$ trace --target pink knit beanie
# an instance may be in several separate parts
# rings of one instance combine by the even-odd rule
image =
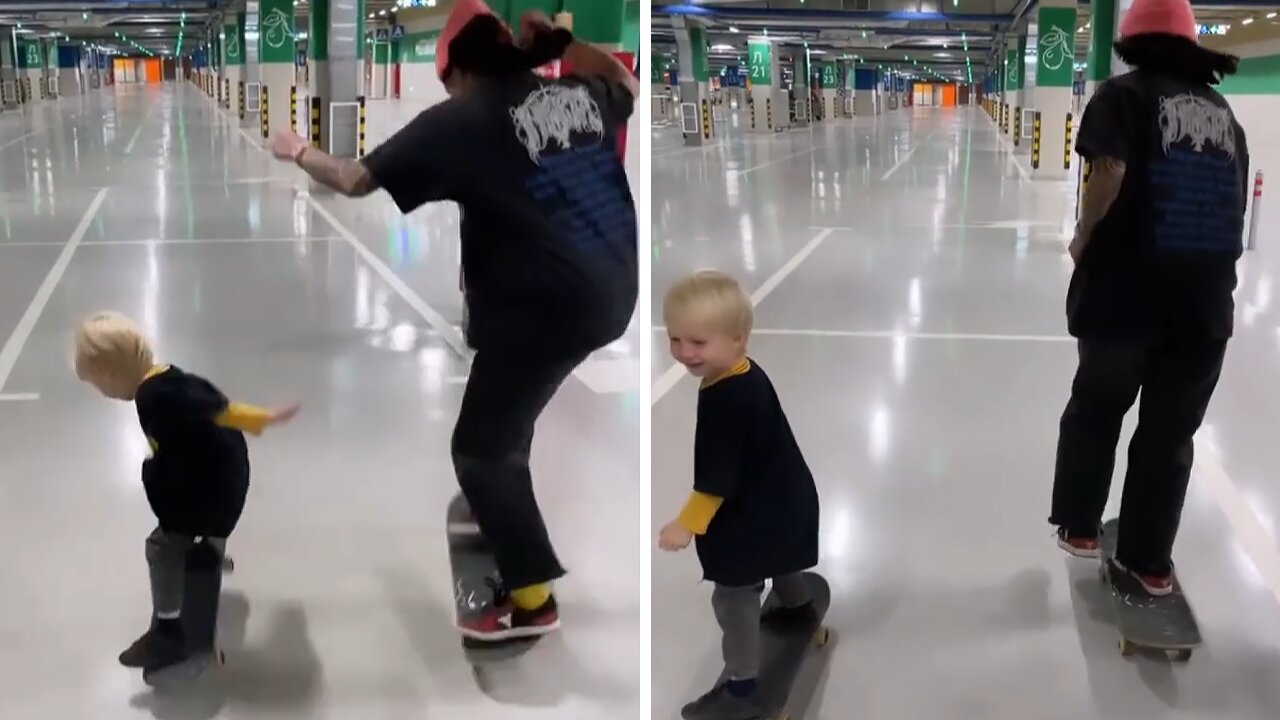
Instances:
[[[1122,40],[1138,35],[1153,34],[1165,34],[1184,38],[1194,43],[1198,43],[1197,23],[1191,6],[1188,0],[1135,0],[1120,22],[1120,34]]]

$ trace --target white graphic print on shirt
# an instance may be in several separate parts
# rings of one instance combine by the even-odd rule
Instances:
[[[570,149],[573,133],[592,133],[603,139],[605,130],[603,120],[598,106],[584,87],[569,87],[561,85],[547,85],[532,93],[517,107],[510,110],[517,136],[534,162],[540,164],[542,153],[553,140],[562,149]]]

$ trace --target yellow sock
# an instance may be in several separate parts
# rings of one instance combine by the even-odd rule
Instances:
[[[511,594],[512,603],[521,610],[534,610],[540,608],[551,598],[551,583],[542,583],[513,590]]]

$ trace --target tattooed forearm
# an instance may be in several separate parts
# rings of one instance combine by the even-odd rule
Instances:
[[[299,166],[318,182],[344,195],[351,197],[361,197],[369,194],[378,188],[372,175],[362,162],[353,159],[337,158],[315,149],[309,148],[298,159]]]
[[[1092,171],[1084,195],[1076,232],[1077,241],[1083,245],[1089,241],[1096,226],[1107,214],[1118,196],[1126,170],[1125,162],[1109,157],[1101,157],[1092,161]]]

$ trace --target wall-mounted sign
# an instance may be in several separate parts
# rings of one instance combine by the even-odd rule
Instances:
[[[1221,24],[1209,25],[1202,24],[1198,26],[1198,33],[1201,35],[1226,35],[1230,29],[1230,25]]]

